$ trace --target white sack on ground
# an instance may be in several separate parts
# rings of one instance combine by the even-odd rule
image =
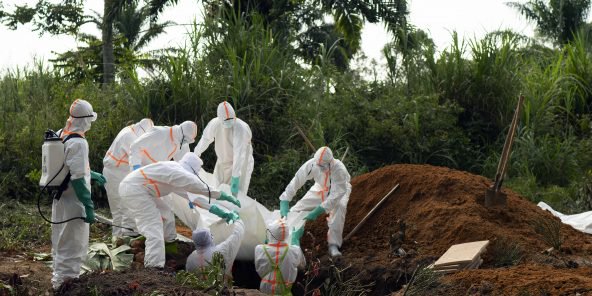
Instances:
[[[245,225],[245,234],[237,256],[237,260],[254,260],[254,252],[255,246],[264,242],[266,237],[266,225],[271,221],[280,218],[279,210],[271,211],[255,200],[239,192],[238,197],[242,207],[240,208],[226,201],[211,200],[212,202],[222,206],[227,209],[232,210],[236,210],[239,214]],[[189,208],[188,200],[174,194],[170,194],[167,198],[172,209],[176,216],[186,225],[193,230],[197,228],[209,228],[214,237],[215,244],[220,243],[230,235],[231,229],[224,220],[199,207]],[[304,212],[296,213],[290,212],[288,216],[288,225],[297,229],[304,224],[303,218],[309,212]],[[212,174],[206,172],[202,169],[199,173],[199,177],[210,186],[215,183],[214,179]],[[189,198],[208,203],[207,196],[189,194]],[[223,184],[217,189],[230,193],[230,188],[227,184]]]
[[[592,234],[592,211],[585,212],[577,214],[570,215],[566,215],[554,210],[547,204],[543,202],[539,202],[537,205],[541,208],[550,212],[555,216],[561,219],[562,222],[571,226],[577,230],[585,233]]]

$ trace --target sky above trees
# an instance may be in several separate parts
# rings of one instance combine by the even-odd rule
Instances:
[[[519,33],[532,36],[534,26],[530,24],[515,10],[505,5],[505,1],[495,0],[453,0],[447,1],[409,0],[410,22],[417,27],[427,31],[435,42],[439,50],[446,48],[451,40],[451,32],[455,30],[464,38],[482,37],[485,33],[500,29],[510,28]],[[4,26],[0,27],[0,39],[4,45],[0,49],[0,69],[12,68],[31,64],[35,58],[45,61],[55,56],[52,52],[62,52],[75,48],[77,43],[73,36],[55,36],[47,35],[39,36],[38,32],[33,32],[30,25],[26,25],[13,32]],[[167,28],[167,33],[160,36],[149,45],[147,49],[156,49],[170,46],[183,45],[187,28],[184,24],[190,24],[195,18],[199,24],[201,17],[200,4],[194,0],[180,0],[178,5],[167,8],[159,19],[163,21],[174,21],[179,25]],[[376,24],[367,24],[364,29],[362,37],[362,51],[370,58],[377,59],[379,63],[384,62],[380,52],[385,43],[390,39],[383,26]],[[35,4],[37,0],[2,0],[4,7],[9,10],[15,3],[26,3]],[[86,8],[89,12],[93,11],[102,12],[102,1],[88,1]],[[100,36],[100,33],[92,23],[84,27],[82,31]]]

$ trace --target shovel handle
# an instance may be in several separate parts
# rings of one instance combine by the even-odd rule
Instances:
[[[507,169],[507,165],[515,135],[516,128],[518,124],[520,118],[522,103],[523,105],[524,96],[520,95],[512,120],[508,133],[505,140],[503,149],[502,154],[499,161],[494,185],[494,190],[499,191],[501,187],[502,182]]]
[[[369,212],[355,227],[343,240],[344,242],[346,241],[356,233],[359,229],[368,219],[380,206],[391,194],[399,188],[399,184],[396,184]]]

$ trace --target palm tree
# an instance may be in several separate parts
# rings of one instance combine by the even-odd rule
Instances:
[[[135,3],[133,4],[124,6],[115,19],[113,24],[115,32],[117,36],[123,37],[123,47],[128,52],[132,59],[131,63],[127,64],[134,69],[127,69],[135,72],[135,66],[140,65],[145,68],[153,68],[157,62],[155,58],[146,57],[146,54],[142,54],[141,51],[156,37],[165,32],[166,27],[176,24],[174,22],[168,21],[159,23],[151,20],[152,16],[149,11],[149,6],[140,7]]]
[[[204,5],[209,12],[216,11],[222,6],[233,10],[238,15],[247,15],[254,12],[260,15],[264,18],[266,26],[274,32],[274,39],[288,47],[296,46],[296,50],[307,60],[314,63],[318,56],[311,56],[311,53],[319,53],[323,47],[328,48],[335,44],[339,46],[339,51],[332,51],[338,55],[331,58],[339,68],[346,68],[349,63],[349,58],[360,50],[361,32],[365,21],[376,23],[382,21],[391,29],[395,29],[405,23],[408,12],[406,0],[377,1],[359,0],[300,0],[296,1],[286,0],[226,0],[222,1],[204,0]],[[175,5],[179,0],[150,0],[151,15],[155,15],[161,11],[168,5]],[[325,15],[333,15],[333,23],[325,21]]]
[[[138,0],[104,0],[104,5],[102,26],[103,58],[103,82],[107,84],[113,82],[115,77],[115,59],[113,46],[114,26],[117,18],[121,15],[122,11],[129,11],[130,7],[137,7]],[[142,14],[148,14],[151,18],[155,19],[158,13],[163,11],[165,6],[171,4],[166,1],[151,1],[149,6],[142,9]],[[147,40],[142,41],[142,39],[138,40],[141,46],[145,45],[148,41],[152,39],[151,35],[163,33],[156,30],[155,33],[147,33]],[[146,16],[141,17],[145,20],[149,18]],[[171,2],[177,3],[176,0]]]
[[[564,45],[573,39],[576,33],[585,22],[590,8],[590,0],[551,0],[547,3],[542,0],[530,0],[526,3],[509,2],[507,5],[516,9],[528,20],[536,23],[536,30],[539,35],[554,42],[557,45]]]
[[[115,71],[115,65],[120,65],[123,70],[134,71],[138,65],[147,68],[151,68],[156,64],[156,59],[150,58],[141,52],[154,38],[163,33],[166,27],[172,25],[174,22],[165,22],[161,23],[151,22],[147,7],[138,8],[138,3],[131,3],[122,7],[112,21],[112,28],[110,44],[111,51],[107,58],[109,62],[105,61],[105,43],[97,37],[87,34],[79,34],[78,39],[86,44],[75,50],[66,52],[58,55],[57,59],[51,60],[57,67],[66,70],[65,76],[76,81],[87,79],[105,82],[109,80],[104,77],[110,71]],[[100,28],[104,28],[101,16],[95,16],[92,21]],[[105,70],[105,66],[113,66],[112,69]],[[113,72],[113,80],[116,73]]]

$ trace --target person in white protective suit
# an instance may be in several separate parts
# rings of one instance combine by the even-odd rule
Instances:
[[[238,200],[230,195],[209,187],[198,178],[197,174],[201,168],[202,161],[194,153],[186,153],[179,162],[169,161],[163,161],[148,165],[131,172],[120,184],[119,193],[126,209],[134,218],[139,233],[146,237],[144,264],[147,267],[164,267],[165,261],[165,241],[175,239],[165,237],[163,230],[162,208],[161,204],[167,203],[161,198],[171,193],[175,193],[183,197],[188,198],[187,192],[204,195],[214,199],[225,200],[233,203],[240,207]],[[209,212],[225,218],[234,217],[236,213],[222,210],[214,204],[210,206]]]
[[[126,213],[124,213],[121,204],[121,199],[119,195],[119,184],[130,171],[129,166],[129,158],[131,145],[137,138],[150,131],[155,126],[150,118],[145,118],[137,123],[129,125],[121,130],[115,138],[102,161],[104,166],[103,173],[108,182],[105,186],[107,194],[110,209],[113,221],[113,225],[122,226],[128,228],[134,229],[135,225],[132,218]],[[123,228],[117,227],[112,227],[112,236],[117,237],[137,234]]]
[[[184,154],[190,152],[189,145],[194,142],[198,132],[197,125],[192,121],[185,121],[179,125],[175,125],[171,127],[165,126],[156,126],[151,130],[142,135],[131,144],[129,159],[129,165],[132,170],[136,170],[143,166],[161,161],[168,161],[172,159],[178,161],[182,158]],[[167,242],[175,240],[176,236],[176,231],[174,214],[168,203],[163,202],[159,202],[158,205],[161,212],[164,225],[165,238]]]
[[[89,148],[84,134],[91,129],[91,122],[96,120],[97,116],[89,102],[78,98],[72,104],[69,110],[69,117],[65,127],[58,133],[63,140],[65,152],[65,169],[69,170],[70,178],[67,189],[63,193],[60,199],[54,199],[52,206],[52,221],[64,221],[76,217],[85,217],[84,220],[77,219],[61,224],[51,224],[52,256],[53,260],[52,265],[53,270],[51,282],[54,289],[58,289],[61,284],[67,279],[78,278],[81,265],[86,258],[89,238],[89,225],[95,221],[93,203],[91,199],[91,179],[102,185],[106,182],[104,177],[100,174],[90,170],[89,161]]]
[[[314,158],[307,161],[300,167],[295,176],[288,185],[280,197],[280,212],[282,217],[286,217],[289,211],[299,212],[304,211],[311,211],[304,219],[309,221],[314,220],[323,213],[329,213],[328,226],[328,239],[329,253],[332,257],[341,256],[339,249],[342,243],[342,236],[348,200],[351,192],[350,176],[344,164],[339,160],[334,158],[331,150],[327,147],[322,147],[316,151]],[[289,204],[300,188],[310,179],[314,179],[315,183],[303,197],[290,209]]]
[[[235,197],[239,192],[247,193],[254,164],[253,151],[251,143],[252,133],[248,124],[236,117],[234,109],[228,102],[224,101],[218,105],[217,112],[217,117],[212,119],[207,125],[204,130],[201,138],[195,148],[194,153],[199,157],[208,148],[211,143],[215,141],[215,150],[217,158],[213,174],[217,181],[217,187],[221,184],[229,184],[231,188],[231,192]]]
[[[255,249],[255,267],[257,272],[261,278],[260,291],[267,294],[276,295],[289,295],[293,284],[297,277],[298,269],[305,267],[305,258],[300,247],[300,239],[304,231],[303,227],[293,232],[290,245],[286,241],[290,233],[285,219],[280,219],[270,223],[267,227],[267,244],[257,245]]]
[[[186,271],[198,271],[212,262],[213,253],[219,253],[223,256],[225,264],[225,272],[227,276],[232,277],[232,266],[239,250],[244,235],[245,229],[244,223],[238,216],[226,219],[226,223],[234,222],[232,232],[229,237],[219,244],[217,245],[214,244],[213,236],[208,228],[200,228],[193,231],[192,238],[195,244],[196,250],[191,253],[187,259],[186,264]]]

